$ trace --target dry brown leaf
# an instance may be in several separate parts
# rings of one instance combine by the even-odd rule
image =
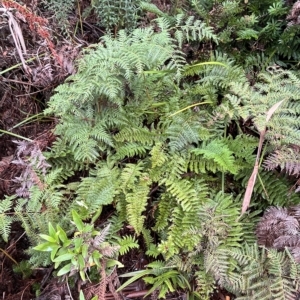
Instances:
[[[265,129],[260,133],[260,137],[257,155],[255,165],[252,173],[248,181],[248,182],[242,206],[241,214],[244,214],[248,208],[249,207],[253,191],[257,176],[259,168],[259,164],[260,156],[265,136],[266,130],[266,126]],[[268,110],[266,118],[266,122],[268,122],[272,116],[284,101],[283,99],[275,104]]]
[[[271,107],[267,113],[266,121],[268,122],[274,113],[284,101],[285,100],[282,100],[278,102]]]
[[[11,162],[13,158],[13,155],[9,155],[11,156],[2,157],[2,158],[0,162],[0,168],[1,166],[3,167],[8,166]]]
[[[256,180],[256,179],[258,172],[258,168],[259,170],[258,164],[256,164],[252,173],[252,174],[249,179],[246,190],[242,206],[242,210],[241,214],[244,214],[248,208],[250,204],[251,199],[254,187]]]

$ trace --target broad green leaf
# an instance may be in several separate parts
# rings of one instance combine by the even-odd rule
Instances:
[[[83,244],[81,254],[82,252],[82,256],[85,258],[87,258],[88,254],[88,245],[87,244]]]
[[[85,261],[82,255],[78,255],[78,261],[80,270],[84,269],[85,267]]]
[[[117,260],[112,259],[108,259],[107,262],[107,267],[111,267],[116,266],[119,268],[123,268],[124,266],[122,263]]]
[[[175,291],[174,287],[173,287],[171,282],[170,279],[168,279],[168,278],[164,280],[164,284],[166,284],[167,285],[170,292],[174,292]]]
[[[90,266],[91,266],[95,264],[100,268],[101,265],[100,260],[101,256],[99,252],[95,250],[92,254],[93,255],[89,258],[89,262]]]
[[[64,230],[58,225],[57,226],[57,230],[59,238],[64,244],[68,242],[69,240]]]
[[[81,248],[83,244],[83,238],[79,237],[81,238],[74,238],[73,242],[74,244],[74,251],[78,253],[79,252],[81,252]]]
[[[73,253],[67,253],[62,255],[61,255],[57,257],[52,261],[56,262],[60,262],[70,260],[76,255]]]
[[[84,294],[83,294],[82,290],[80,290],[80,294],[79,297],[80,295],[79,300],[85,300]]]
[[[39,234],[39,236],[43,239],[48,241],[49,242],[57,244],[57,240],[51,236],[43,234]]]
[[[77,212],[74,210],[72,210],[72,217],[75,224],[77,228],[80,232],[82,232],[84,228],[84,224],[81,219]]]
[[[51,260],[53,261],[57,252],[60,247],[58,244],[57,247],[53,247],[53,250],[51,252]]]
[[[68,264],[61,269],[59,271],[57,274],[57,276],[61,276],[69,272],[70,272],[72,266],[71,262],[70,264]]]
[[[78,272],[80,273],[80,276],[83,281],[87,280],[86,279],[85,274],[85,272],[83,271]]]
[[[85,224],[83,231],[84,233],[88,233],[93,231],[94,225],[89,224]]]
[[[57,243],[45,242],[47,243],[44,243],[40,244],[33,248],[34,250],[41,251],[49,252],[56,248],[58,246]]]
[[[120,291],[129,285],[145,275],[149,275],[150,272],[150,275],[152,270],[141,270],[139,271],[133,272],[121,275],[120,277],[131,277],[131,276],[133,277],[128,280],[122,285],[118,288],[116,292],[118,292]]]
[[[50,222],[49,221],[48,226],[49,235],[56,240],[57,234],[56,236],[56,232],[54,228]]]

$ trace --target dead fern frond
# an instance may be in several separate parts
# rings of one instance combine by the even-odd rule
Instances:
[[[300,174],[300,152],[299,147],[281,147],[283,148],[277,150],[273,153],[266,159],[264,163],[264,167],[268,170],[274,170],[279,167],[280,167],[281,170],[289,175],[294,175],[296,176]]]
[[[288,16],[287,15],[287,20],[291,21],[287,24],[290,26],[300,24],[300,2],[299,0],[295,2]]]
[[[96,236],[93,240],[93,246],[97,248],[101,245],[100,244],[104,242],[106,238],[107,234],[108,235],[110,227],[110,224],[108,224],[101,232],[100,234]]]
[[[267,210],[264,215],[259,222],[256,229],[256,235],[258,240],[258,244],[269,248],[273,248],[279,250],[289,249],[293,255],[296,262],[300,262],[300,230],[299,217],[300,205],[291,208],[291,209],[272,207]]]

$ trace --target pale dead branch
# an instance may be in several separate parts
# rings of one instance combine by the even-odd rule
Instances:
[[[252,173],[248,181],[248,182],[243,202],[241,214],[244,214],[248,208],[249,207],[253,191],[257,176],[259,168],[259,164],[261,152],[267,129],[267,123],[275,112],[280,106],[284,101],[283,99],[272,106],[268,111],[266,117],[266,124],[264,129],[260,133],[260,137],[256,159],[254,168]]]
[[[23,53],[26,54],[27,52],[24,40],[21,29],[18,23],[9,9],[4,8],[0,8],[0,12],[2,12],[8,18],[8,22],[9,28],[15,44],[17,51],[22,63],[24,69],[26,73],[29,73],[29,69],[26,63],[24,58]]]

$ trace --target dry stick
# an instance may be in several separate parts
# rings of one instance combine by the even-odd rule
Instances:
[[[247,209],[248,209],[253,191],[257,176],[259,168],[259,163],[261,151],[265,136],[266,131],[266,127],[260,134],[260,138],[259,143],[258,150],[257,154],[254,168],[252,173],[248,181],[248,182],[244,198],[242,206],[242,210],[241,214],[244,214]]]
[[[256,180],[259,168],[259,163],[261,152],[267,129],[267,125],[260,133],[260,137],[256,159],[254,168],[252,173],[248,181],[248,182],[243,202],[242,207],[241,216],[245,213],[248,208],[250,204],[251,198]],[[283,99],[272,106],[267,113],[266,120],[266,124],[270,119],[275,112],[284,101]]]
[[[28,74],[28,67],[23,56],[22,49],[25,54],[26,54],[26,48],[22,32],[16,20],[15,20],[13,15],[8,9],[4,8],[0,8],[0,12],[2,12],[7,15],[9,28],[15,44],[18,53],[22,63],[24,69]]]

